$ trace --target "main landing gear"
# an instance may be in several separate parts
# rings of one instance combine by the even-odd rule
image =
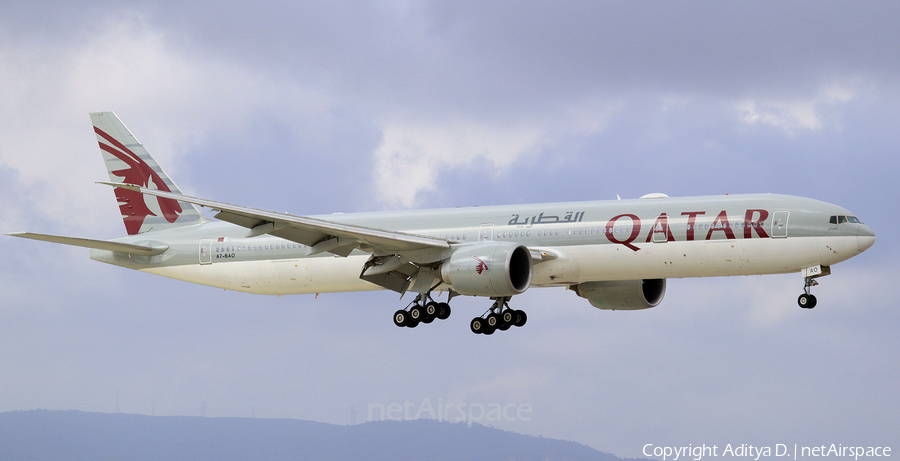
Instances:
[[[508,304],[508,298],[503,297],[499,298],[492,298],[495,302],[487,312],[481,317],[473,318],[470,324],[471,332],[478,334],[492,335],[497,329],[504,331],[513,326],[520,327],[526,324],[527,317],[524,311],[511,309]]]
[[[432,299],[429,294],[422,293],[418,295],[412,303],[405,309],[398,310],[393,316],[393,320],[396,326],[413,328],[422,323],[428,324],[437,319],[445,320],[450,316],[451,310],[449,304],[444,302],[437,302]]]

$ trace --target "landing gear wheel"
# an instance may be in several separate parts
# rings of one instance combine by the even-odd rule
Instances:
[[[486,320],[486,324],[489,328],[494,329],[498,327],[502,323],[499,315],[495,313],[492,313],[487,316]]]
[[[516,310],[515,312],[517,317],[515,323],[515,327],[520,327],[524,326],[527,320],[527,316],[525,312],[521,310]]]
[[[484,319],[480,318],[481,317],[477,317],[472,319],[470,326],[471,331],[476,334],[482,334],[485,327]]]
[[[415,328],[418,324],[424,320],[424,312],[422,306],[418,305],[414,305],[408,312],[409,319],[406,326],[410,328]]]
[[[432,322],[437,316],[438,312],[437,303],[433,302],[428,302],[423,308],[423,317],[422,322],[428,324]]]
[[[801,308],[810,309],[814,308],[817,304],[817,300],[815,296],[810,294],[803,293],[798,299],[798,303]]]
[[[401,309],[396,312],[393,317],[393,320],[396,326],[401,327],[406,326],[409,320],[409,315],[407,311]]]
[[[446,320],[450,316],[451,310],[449,303],[438,303],[437,305],[439,309],[437,318],[441,320]]]
[[[500,321],[497,327],[498,330],[504,331],[508,330],[515,322],[516,316],[514,311],[508,309],[500,314]]]

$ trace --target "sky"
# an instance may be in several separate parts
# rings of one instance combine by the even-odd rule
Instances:
[[[889,234],[900,225],[896,211],[900,113],[900,5],[892,2],[467,2],[78,2],[36,1],[6,5],[0,24],[0,232],[29,231],[95,238],[124,236],[113,192],[94,182],[108,180],[87,113],[114,110],[186,194],[300,215],[324,213],[627,198],[657,192],[675,196],[769,192],[810,197],[849,208],[879,236],[871,250],[836,266],[814,291],[819,306],[806,311],[795,304],[803,285],[801,274],[669,280],[665,300],[656,308],[637,312],[601,311],[564,289],[530,289],[511,303],[529,314],[527,326],[488,336],[471,334],[467,323],[490,305],[486,299],[456,297],[451,318],[413,329],[395,328],[390,315],[412,299],[387,292],[270,297],[228,292],[91,262],[88,250],[2,236],[0,246],[0,412],[40,408],[154,414],[294,418],[341,424],[378,419],[378,408],[401,405],[411,418],[465,405],[470,420],[512,431],[576,441],[621,456],[643,456],[644,445],[855,445],[900,447],[900,335],[894,288],[899,247]],[[477,411],[498,405],[523,411],[497,420]]]

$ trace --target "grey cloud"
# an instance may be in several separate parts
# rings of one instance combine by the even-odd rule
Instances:
[[[380,100],[405,100],[407,104],[439,102],[468,111],[490,103],[513,107],[525,96],[531,104],[578,97],[598,91],[613,94],[622,92],[705,93],[732,95],[760,94],[772,96],[805,95],[819,83],[863,74],[886,83],[897,77],[900,34],[892,23],[900,8],[890,2],[869,4],[778,2],[729,3],[713,2],[675,3],[637,2],[432,2],[403,7],[365,4],[344,4],[335,8],[308,4],[267,4],[254,8],[234,3],[213,9],[196,4],[160,9],[152,16],[163,27],[203,43],[211,52],[223,53],[302,76],[314,74],[339,90],[349,90]]]
[[[893,23],[900,7],[890,2],[858,4],[841,2],[704,2],[672,3],[646,2],[452,2],[372,3],[266,2],[253,5],[243,2],[136,2],[125,8],[116,3],[67,6],[53,3],[20,11],[31,19],[28,31],[19,23],[9,24],[19,32],[43,31],[45,39],[78,40],[97,22],[136,15],[165,33],[169,45],[189,53],[239,59],[251,66],[308,81],[339,94],[353,95],[369,106],[421,111],[438,103],[446,110],[492,114],[513,109],[538,108],[598,93],[610,96],[632,93],[714,94],[724,96],[809,97],[821,84],[860,76],[890,86],[897,80],[900,33]]]

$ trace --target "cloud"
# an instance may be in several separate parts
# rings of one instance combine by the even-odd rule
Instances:
[[[417,124],[401,125],[390,125],[385,127],[382,142],[375,152],[376,164],[377,190],[383,201],[408,207],[416,205],[420,192],[433,190],[441,172],[449,169],[477,167],[500,173],[519,157],[535,152],[541,137],[540,131],[523,127],[500,129],[469,122],[457,122],[452,126],[442,125],[438,126]]]
[[[741,120],[748,125],[769,125],[779,129],[790,136],[800,131],[810,131],[821,130],[823,126],[821,111],[830,106],[850,102],[856,94],[859,82],[847,84],[833,84],[822,87],[814,97],[805,99],[782,100],[776,99],[747,99],[736,102],[734,106]]]
[[[114,198],[111,191],[92,182],[106,179],[87,113],[102,110],[115,110],[171,176],[177,179],[184,152],[216,136],[244,129],[254,115],[296,124],[317,118],[314,114],[328,113],[331,104],[327,96],[286,80],[227,61],[201,57],[172,47],[164,33],[152,28],[140,15],[132,13],[114,17],[98,25],[88,40],[55,48],[45,48],[39,44],[27,43],[4,47],[0,55],[0,104],[18,109],[0,113],[0,164],[14,172],[21,188],[34,193],[35,211],[50,217],[75,232],[78,225],[95,230],[94,222],[112,223]],[[187,193],[193,192],[191,185],[180,184]]]
[[[584,98],[577,102],[567,102],[538,114],[529,114],[525,117],[510,115],[500,120],[484,120],[475,115],[452,113],[438,121],[408,121],[387,123],[383,129],[381,143],[373,153],[376,160],[375,181],[380,200],[386,204],[412,207],[419,204],[421,195],[438,187],[454,187],[441,182],[442,174],[454,170],[474,170],[481,173],[488,172],[490,178],[503,178],[510,167],[525,159],[536,157],[546,151],[552,151],[560,142],[572,142],[572,138],[585,139],[602,132],[611,117],[621,110],[626,100],[596,96]]]

